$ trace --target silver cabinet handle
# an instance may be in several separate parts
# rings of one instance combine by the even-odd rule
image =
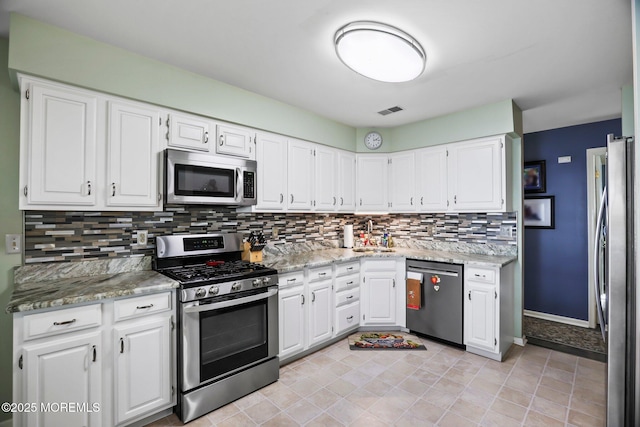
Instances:
[[[92,348],[92,361],[95,362],[96,362],[97,356],[97,350],[95,345],[93,345]]]
[[[362,198],[360,198],[360,202],[359,203],[361,207],[362,205]]]
[[[312,302],[315,302],[315,292],[312,292]]]
[[[344,203],[343,198],[344,197],[340,197],[340,204],[342,207]]]
[[[207,130],[204,134],[204,139],[203,143],[206,144],[209,142],[209,133]]]
[[[347,285],[351,285],[355,282],[352,281],[350,281],[345,284]]]
[[[59,322],[53,322],[54,327],[55,326],[58,326],[67,325],[75,323],[77,319],[74,319],[76,318],[70,320]]]
[[[284,197],[282,193],[280,193],[280,204],[284,203],[283,202]]]
[[[294,199],[294,195],[292,194],[290,194],[290,200],[291,198],[290,203],[293,203]]]
[[[305,303],[305,297],[302,293],[301,298],[302,300],[301,305],[304,305]]]
[[[350,267],[348,267],[347,270],[349,271],[354,269],[354,267],[352,266]]]
[[[353,295],[351,295],[345,298],[346,299],[352,299],[353,297]]]
[[[90,196],[91,194],[91,181],[87,181],[87,195]]]
[[[454,204],[457,204],[457,195],[454,195]]]
[[[141,306],[137,306],[136,309],[139,310],[151,308],[155,305],[152,304],[148,304],[148,305]]]
[[[353,319],[353,315],[346,318],[349,322],[350,321]]]
[[[116,187],[115,183],[116,182],[112,183],[112,197],[115,197],[116,191]]]
[[[287,280],[288,284],[290,282],[294,282],[298,279],[296,278],[291,278],[293,279],[289,279]]]
[[[323,273],[318,273],[319,276],[326,276],[327,273],[325,272],[321,272]]]
[[[469,290],[468,295],[468,299],[471,300],[471,293]]]
[[[396,281],[394,278],[393,280],[393,287],[394,289],[396,285]]]
[[[224,139],[223,135],[220,135],[220,139],[219,144],[221,147],[224,143]]]
[[[124,353],[124,342],[123,338],[120,338],[120,352],[121,354]]]
[[[421,197],[420,200],[420,204],[423,205],[423,201],[424,197]]]
[[[335,206],[337,202],[337,199],[334,195],[333,200],[333,206]]]
[[[410,200],[410,205],[413,206],[413,199],[415,198],[411,197]]]

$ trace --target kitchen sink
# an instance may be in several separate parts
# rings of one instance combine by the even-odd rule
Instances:
[[[353,248],[354,253],[355,252],[395,252],[395,249],[391,248],[379,247],[368,246],[364,247],[357,247]]]

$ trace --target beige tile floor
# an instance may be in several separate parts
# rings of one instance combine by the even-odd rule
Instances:
[[[281,368],[279,381],[189,423],[189,427],[220,426],[381,426],[604,426],[605,364],[535,346],[514,347],[505,362],[500,363],[450,347],[423,339],[429,351],[350,351],[346,339]],[[183,425],[173,414],[150,425],[154,427]]]

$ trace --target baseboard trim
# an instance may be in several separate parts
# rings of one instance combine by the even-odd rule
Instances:
[[[12,420],[10,417],[10,419],[3,421],[0,422],[0,427],[12,427]]]
[[[555,322],[586,328],[589,328],[589,321],[572,318],[534,311],[524,310],[524,315],[527,316]]]
[[[526,345],[527,341],[526,335],[525,337],[524,335],[521,337],[514,337],[514,344],[523,347]]]

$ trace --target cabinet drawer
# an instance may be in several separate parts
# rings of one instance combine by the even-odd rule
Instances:
[[[336,277],[344,276],[350,274],[359,272],[360,268],[360,266],[359,262],[351,262],[353,263],[348,263],[340,264],[336,265]]]
[[[396,259],[381,259],[379,260],[367,260],[363,261],[363,266],[367,272],[374,271],[396,271]]]
[[[359,286],[359,275],[353,275],[337,278],[335,282],[335,286],[336,292],[355,287]]]
[[[119,321],[159,312],[171,309],[171,292],[164,292],[166,293],[153,294],[118,300],[114,301],[114,321]]]
[[[360,306],[359,302],[355,302],[338,308],[336,310],[336,334],[339,334],[345,331],[359,326],[360,310]]]
[[[339,306],[357,301],[359,301],[360,289],[355,287],[354,289],[350,289],[340,292],[336,293],[336,301],[335,299],[336,306]]]
[[[34,339],[100,326],[102,322],[102,304],[94,304],[85,306],[55,310],[24,316],[24,341]]]
[[[279,288],[285,288],[291,286],[298,285],[302,285],[304,282],[304,276],[303,271],[298,271],[280,275],[279,276]]]
[[[495,275],[496,274],[495,270],[478,268],[471,267],[466,269],[465,274],[466,272],[466,279],[470,280],[487,283],[495,283],[496,278]]]
[[[327,267],[322,267],[309,269],[309,282],[313,282],[315,281],[331,279],[332,275],[332,266],[325,266]]]

